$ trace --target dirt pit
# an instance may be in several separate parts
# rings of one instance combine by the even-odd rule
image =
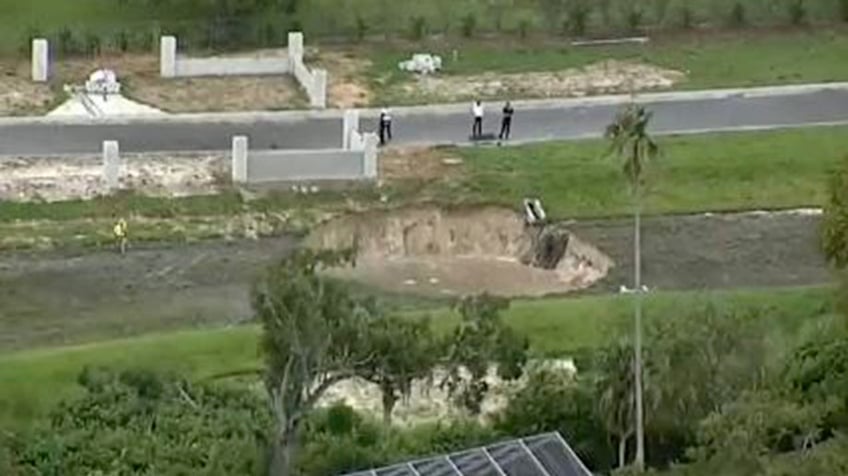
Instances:
[[[0,201],[42,201],[49,202],[92,198],[109,193],[102,178],[102,159],[94,156],[79,157],[13,157],[0,159]],[[131,190],[142,195],[174,197],[217,193],[226,184],[228,169],[228,158],[223,154],[188,154],[140,154],[127,156],[119,182],[122,190]]]
[[[28,63],[11,63],[9,64],[0,64],[0,116],[24,115],[33,112],[46,112],[53,101],[53,94],[48,85],[32,82],[27,76],[30,72]]]
[[[417,81],[405,84],[406,94],[421,94],[431,97],[439,96],[446,100],[473,97],[507,96],[514,97],[580,97],[589,95],[623,93],[627,92],[670,88],[685,78],[684,73],[651,65],[626,61],[608,60],[582,67],[550,72],[535,72],[504,74],[488,73],[480,75],[462,76],[420,76]]]
[[[494,207],[459,210],[443,210],[436,207],[418,207],[385,212],[370,212],[342,217],[317,228],[306,240],[309,245],[318,248],[343,248],[355,246],[359,249],[355,268],[332,270],[332,274],[341,278],[356,280],[388,291],[429,295],[456,296],[486,292],[507,297],[557,294],[586,288],[606,276],[613,263],[604,253],[564,229],[548,228],[544,233],[560,236],[564,245],[548,269],[537,267],[536,263],[543,242],[536,228],[525,226],[522,216],[514,211]]]

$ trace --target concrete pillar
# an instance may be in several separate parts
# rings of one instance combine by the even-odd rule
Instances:
[[[353,133],[359,130],[359,110],[345,110],[343,117],[342,142],[342,148],[348,150],[353,149]]]
[[[302,63],[304,50],[303,43],[303,36],[302,32],[288,32],[288,52],[289,60],[292,64],[292,71],[294,63]]]
[[[32,80],[36,82],[47,82],[49,75],[49,45],[47,40],[39,38],[32,40],[32,65]]]
[[[365,178],[371,180],[376,180],[378,177],[378,149],[379,139],[376,133],[366,133],[364,136],[364,145],[363,170]]]
[[[327,71],[322,69],[315,69],[312,73],[313,86],[311,90],[310,99],[310,104],[313,108],[322,109],[326,108],[327,73]]]
[[[102,145],[103,177],[104,183],[107,190],[112,191],[119,188],[119,180],[121,173],[121,164],[118,141],[104,141]]]
[[[162,36],[160,39],[160,77],[171,78],[176,77],[176,65],[177,41],[175,36]]]
[[[247,182],[248,139],[246,136],[234,136],[232,140],[232,181],[236,184],[242,184]]]

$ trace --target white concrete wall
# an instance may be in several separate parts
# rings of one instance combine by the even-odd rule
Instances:
[[[363,135],[363,160],[364,168],[363,172],[366,180],[376,180],[378,177],[378,150],[379,138],[377,134],[373,133],[367,133]]]
[[[342,148],[348,150],[352,149],[354,144],[354,133],[357,133],[359,129],[359,110],[345,110],[343,115],[342,138]]]
[[[327,82],[327,72],[321,69],[311,70],[304,65],[303,58],[304,51],[303,42],[303,36],[301,32],[290,32],[288,35],[288,53],[290,66],[290,70],[295,77],[300,86],[304,89],[309,99],[310,105],[312,108],[322,109],[326,107]]]
[[[180,77],[223,76],[270,75],[290,74],[289,63],[286,58],[262,58],[235,57],[231,58],[177,58],[175,76]]]
[[[32,56],[31,61],[31,70],[32,80],[35,82],[44,82],[48,81],[49,75],[49,44],[47,40],[39,38],[32,40],[32,45],[31,52]]]
[[[311,181],[357,181],[365,179],[364,156],[363,151],[352,151],[336,149],[326,149],[320,150],[312,149],[310,150],[274,150],[252,151],[248,153],[248,165],[247,178],[249,183],[281,183]]]

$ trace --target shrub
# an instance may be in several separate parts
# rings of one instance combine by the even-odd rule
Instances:
[[[72,31],[69,28],[65,27],[58,32],[56,39],[58,51],[63,55],[72,55],[79,54],[81,51],[80,43]]]
[[[739,27],[747,25],[747,13],[745,8],[743,4],[737,1],[734,4],[731,10],[730,15],[729,21],[730,25],[734,27]]]
[[[462,18],[462,24],[461,28],[463,37],[467,38],[471,38],[474,34],[477,25],[476,22],[476,17],[473,13],[469,13]]]
[[[357,12],[355,20],[356,34],[356,39],[359,41],[363,41],[367,35],[369,28],[366,21],[364,17]]]
[[[422,16],[418,15],[411,18],[411,28],[410,26],[411,37],[415,40],[420,40],[426,36],[427,32],[427,20]]]
[[[95,56],[93,55],[98,55],[101,51],[101,39],[96,33],[90,32],[85,33],[84,46],[84,50],[85,54]]]
[[[129,51],[130,47],[130,35],[127,30],[122,29],[115,33],[111,41],[111,47],[123,53]]]
[[[627,13],[626,18],[626,25],[629,33],[635,33],[639,31],[642,25],[644,17],[643,11],[637,7],[631,7]]]
[[[687,29],[691,29],[694,25],[694,15],[691,9],[688,4],[684,4],[681,10],[681,24],[682,28]]]
[[[790,0],[788,7],[788,12],[790,24],[794,26],[798,26],[804,23],[807,14],[804,2],[804,0]]]
[[[839,6],[840,10],[839,14],[842,21],[844,22],[848,22],[848,0],[839,0]]]
[[[19,49],[20,54],[24,57],[28,57],[31,53],[32,41],[37,38],[41,38],[43,36],[41,32],[38,28],[30,26],[27,30],[27,34],[23,37],[23,41]]]
[[[526,39],[528,35],[529,31],[531,25],[529,19],[523,17],[519,22],[517,31],[521,39]]]
[[[567,27],[567,32],[574,36],[580,37],[585,36],[587,30],[587,26],[590,13],[590,7],[585,1],[574,1],[568,10]]]

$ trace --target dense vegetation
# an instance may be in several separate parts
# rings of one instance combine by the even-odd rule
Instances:
[[[848,0],[602,0],[465,0],[461,1],[377,0],[201,0],[190,2],[175,0],[123,0],[117,10],[107,0],[85,0],[64,6],[54,0],[42,0],[16,5],[14,0],[2,0],[0,10],[10,26],[2,34],[26,50],[25,40],[34,35],[47,35],[58,43],[60,52],[70,54],[96,51],[102,48],[151,51],[160,33],[177,33],[186,48],[232,48],[280,45],[289,30],[302,30],[312,37],[360,39],[373,35],[387,35],[418,39],[428,35],[445,33],[467,37],[485,33],[504,33],[525,36],[535,34],[575,36],[623,35],[662,29],[676,30],[703,27],[734,27],[780,25],[802,25],[821,22],[838,23],[848,21]]]

